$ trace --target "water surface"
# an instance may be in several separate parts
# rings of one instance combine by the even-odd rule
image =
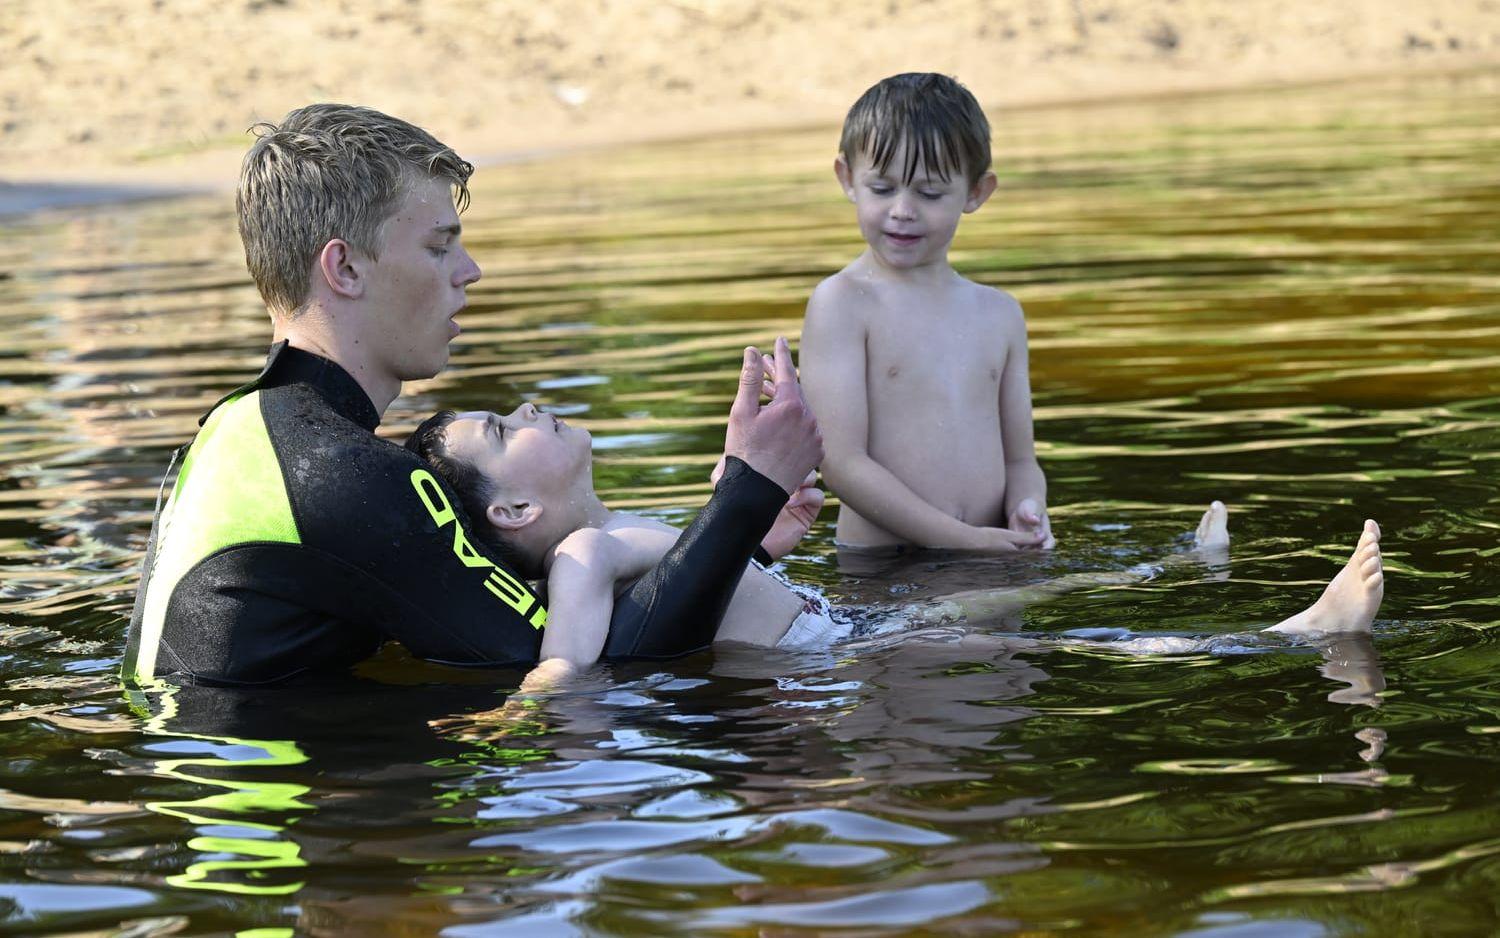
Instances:
[[[814,654],[714,652],[659,666],[601,668],[575,692],[527,705],[507,701],[516,673],[457,674],[386,655],[349,680],[295,693],[184,690],[170,697],[130,698],[115,680],[135,576],[162,467],[208,405],[260,367],[269,328],[240,256],[227,197],[12,218],[0,238],[0,689],[0,930],[183,932],[626,934],[1474,934],[1500,929],[1500,811],[1493,798],[1500,751],[1496,461],[1500,456],[1499,78],[1484,75],[995,114],[1000,192],[962,226],[952,259],[970,277],[1014,291],[1028,311],[1038,434],[1061,546],[1050,558],[859,560],[833,550],[830,511],[788,568],[845,601],[890,602],[1148,562],[1176,548],[1210,498],[1230,503],[1235,541],[1227,562],[1171,565],[1149,583],[1076,592],[997,622]],[[742,346],[797,332],[807,292],[860,249],[851,213],[831,179],[832,128],[599,151],[481,172],[465,234],[483,269],[448,372],[395,402],[385,430],[398,436],[436,407],[496,407],[531,399],[595,433],[599,484],[611,503],[683,521],[706,497]],[[1370,515],[1384,524],[1389,592],[1372,640],[1321,648],[1255,640],[1252,632],[1312,601]],[[1212,638],[1200,653],[1149,656],[1074,644],[1017,652],[1002,636],[1014,628],[1050,636],[1087,628]]]

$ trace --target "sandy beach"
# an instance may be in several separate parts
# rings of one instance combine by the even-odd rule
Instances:
[[[231,186],[249,125],[318,99],[373,105],[422,124],[478,163],[565,147],[836,121],[861,90],[887,74],[909,70],[946,71],[968,84],[991,112],[1037,103],[1209,90],[1500,65],[1500,0],[1330,0],[1312,5],[1296,0],[893,0],[878,4],[829,3],[822,0],[554,0],[545,4],[448,0],[154,0],[11,0],[0,8],[0,180],[34,195],[36,183],[213,188]]]

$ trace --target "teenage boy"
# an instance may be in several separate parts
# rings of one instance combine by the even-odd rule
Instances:
[[[1009,294],[959,276],[949,264],[948,251],[962,214],[978,211],[995,190],[988,121],[972,95],[951,77],[913,72],[888,78],[866,91],[850,110],[843,127],[834,174],[855,211],[867,249],[849,265],[817,286],[808,302],[800,352],[804,385],[826,439],[823,478],[841,502],[836,537],[842,547],[916,546],[1002,552],[1054,544],[1046,509],[1046,480],[1035,455],[1025,324],[1020,306]]]
[[[548,614],[524,579],[484,548],[451,492],[418,457],[372,432],[405,380],[430,377],[445,366],[468,288],[481,274],[462,242],[459,213],[467,203],[471,165],[419,127],[366,108],[321,103],[293,111],[278,125],[262,124],[242,167],[236,207],[247,264],[272,318],[275,343],[261,376],[226,396],[205,415],[169,497],[154,521],[124,659],[127,678],[142,683],[163,675],[187,683],[257,685],[348,666],[393,638],[424,659],[477,667],[535,663]],[[607,654],[616,657],[666,657],[707,646],[756,546],[822,453],[816,426],[793,377],[777,383],[771,404],[759,406],[762,378],[758,358],[753,375],[743,376],[727,430],[726,471],[707,507],[657,564],[650,583],[669,603],[622,603],[615,611]]]

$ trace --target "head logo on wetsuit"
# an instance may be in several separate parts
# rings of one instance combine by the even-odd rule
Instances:
[[[453,552],[465,567],[488,570],[483,585],[493,594],[523,616],[530,615],[529,621],[536,629],[544,628],[548,614],[525,583],[478,552],[468,540],[446,495],[432,474],[424,469],[415,469],[410,476],[410,481],[440,531],[447,524],[453,524]]]

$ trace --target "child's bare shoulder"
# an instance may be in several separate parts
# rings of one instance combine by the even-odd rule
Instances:
[[[681,531],[660,521],[641,516],[617,512],[601,530],[614,540],[620,561],[629,569],[652,566],[675,542]]]
[[[655,563],[663,551],[660,545],[663,536],[656,530],[658,523],[637,516],[617,515],[602,527],[586,527],[575,530],[565,537],[556,548],[557,558],[569,558],[575,566],[589,571],[596,577],[615,580],[636,576]],[[554,574],[560,568],[553,565]],[[665,542],[670,546],[671,538]]]
[[[1025,327],[1024,314],[1021,305],[1012,294],[1002,289],[978,283],[964,279],[974,303],[974,307],[989,317],[993,317],[997,327],[1009,333],[1019,330],[1024,336]]]
[[[857,282],[847,268],[819,282],[809,297],[806,316],[808,325],[814,328],[834,329],[858,327],[863,324],[866,311],[870,308],[869,288]]]
[[[1012,294],[1003,289],[975,282],[966,278],[962,278],[975,302],[984,308],[999,314],[1010,316],[1022,316],[1021,306]]]
[[[622,546],[614,533],[603,528],[583,527],[571,532],[558,543],[555,551],[558,556],[566,556],[585,564],[614,561]]]

